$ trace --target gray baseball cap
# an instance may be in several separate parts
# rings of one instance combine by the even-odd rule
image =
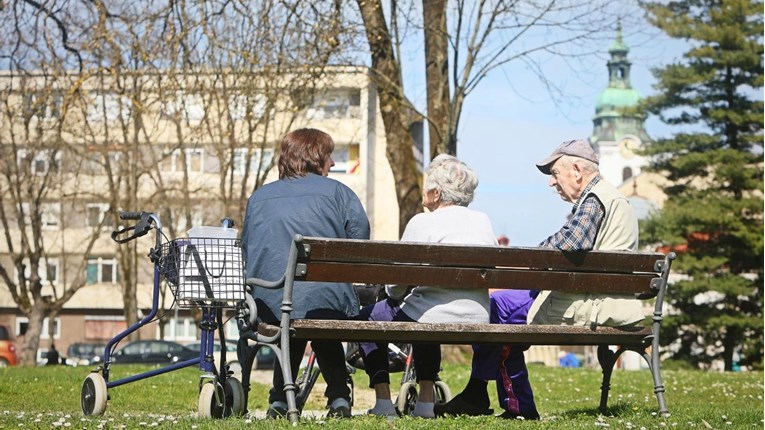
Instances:
[[[598,164],[598,156],[590,144],[586,140],[578,139],[564,142],[560,145],[546,158],[536,164],[537,168],[544,174],[549,175],[551,174],[550,169],[553,163],[564,155],[567,155],[582,158]]]

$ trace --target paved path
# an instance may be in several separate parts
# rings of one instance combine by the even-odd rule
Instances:
[[[374,406],[374,390],[367,388],[367,377],[365,373],[357,371],[354,375],[354,404],[352,410],[353,415],[362,415],[366,414],[367,410]],[[251,382],[267,385],[271,384],[272,370],[260,370],[254,369],[251,374]],[[320,379],[318,380],[312,391],[310,400],[315,404],[317,403],[321,404],[327,401],[322,397],[327,385]],[[323,418],[326,414],[327,410],[305,410],[301,416],[317,418]],[[265,418],[265,410],[257,410],[250,413],[252,419],[260,419]]]

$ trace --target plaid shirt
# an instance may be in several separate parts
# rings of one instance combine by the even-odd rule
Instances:
[[[593,249],[597,235],[605,215],[605,210],[602,204],[595,195],[588,195],[593,186],[597,184],[602,178],[597,175],[585,188],[581,194],[579,199],[572,210],[568,220],[560,230],[539,244],[539,247],[551,248],[555,248],[566,251],[576,251],[589,250]]]

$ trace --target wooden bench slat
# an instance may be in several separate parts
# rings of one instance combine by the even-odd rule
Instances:
[[[362,341],[374,342],[381,341],[393,341],[407,343],[427,343],[436,341],[432,333],[438,333],[437,343],[452,344],[495,343],[507,343],[543,345],[596,345],[601,344],[616,345],[640,344],[653,334],[648,326],[629,330],[606,327],[593,328],[578,326],[546,326],[499,324],[459,324],[392,322],[330,320],[294,320],[291,325],[295,338],[316,340],[321,339],[327,340]]]
[[[636,272],[657,273],[656,262],[664,259],[664,255],[658,253],[610,252],[563,253],[559,251],[537,248],[475,246],[378,241],[345,240],[305,237],[302,244],[310,245],[310,261],[360,262],[375,263],[392,262],[418,264],[426,263],[435,266],[468,267],[516,267],[539,268],[572,271],[586,271],[628,273]]]
[[[657,275],[649,274],[617,274],[586,272],[540,271],[505,268],[490,268],[484,269],[457,267],[434,267],[430,266],[352,263],[325,263],[312,261],[304,274],[296,274],[295,279],[325,282],[346,282],[409,285],[423,285],[453,288],[494,288],[498,287],[524,289],[543,289],[547,286],[554,285],[556,290],[572,292],[629,293],[651,293],[650,282]]]

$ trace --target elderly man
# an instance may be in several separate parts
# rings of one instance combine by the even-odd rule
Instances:
[[[550,176],[549,185],[555,188],[562,199],[574,204],[570,217],[560,230],[543,241],[539,246],[567,251],[606,250],[638,250],[638,221],[628,201],[619,191],[600,176],[597,155],[586,140],[570,140],[559,145],[550,156],[536,164],[542,173]],[[627,296],[605,296],[544,291],[498,290],[491,294],[491,322],[511,324],[561,324],[622,326],[634,324],[643,320],[642,306],[638,299]],[[505,412],[500,416],[507,418],[539,419],[523,355],[525,347],[514,345],[475,345],[471,378],[465,389],[448,403],[436,407],[436,415],[487,415],[492,413],[487,392],[487,381],[495,378],[500,403]]]

